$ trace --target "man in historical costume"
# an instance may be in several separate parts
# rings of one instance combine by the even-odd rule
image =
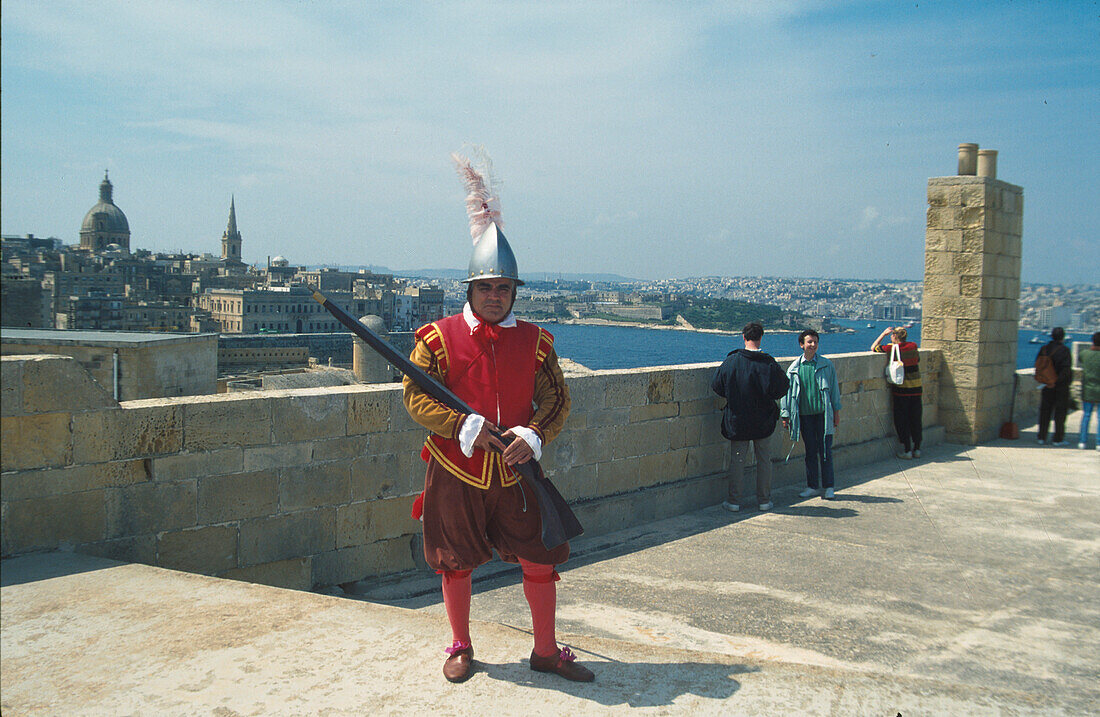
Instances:
[[[462,312],[418,329],[411,360],[468,403],[477,413],[464,414],[443,406],[406,377],[404,384],[404,402],[412,418],[431,431],[421,455],[428,462],[422,506],[425,559],[442,577],[443,598],[453,638],[442,672],[448,681],[463,682],[473,673],[473,652],[469,624],[472,570],[490,560],[494,548],[504,561],[520,564],[523,574],[523,589],[532,614],[534,645],[530,658],[531,670],[554,673],[572,681],[592,681],[594,673],[576,662],[570,648],[557,646],[555,631],[557,567],[569,557],[568,542],[548,550],[541,540],[541,520],[535,491],[523,481],[514,466],[541,457],[542,447],[561,432],[570,408],[569,394],[553,347],[553,337],[542,328],[516,319],[512,311],[519,279],[516,259],[500,227],[499,214],[488,170],[480,174],[466,158],[454,157],[469,192],[467,200],[475,246],[467,278],[467,302]]]

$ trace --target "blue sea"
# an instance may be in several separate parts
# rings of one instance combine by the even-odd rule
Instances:
[[[591,369],[599,370],[721,361],[732,349],[744,347],[740,335],[729,335],[683,330],[654,329],[620,326],[557,324],[546,324],[546,328],[555,336],[555,347],[559,356],[573,360]],[[835,320],[838,325],[853,329],[853,333],[823,334],[821,340],[820,351],[826,354],[847,353],[867,350],[881,331],[894,322],[876,321]],[[1049,339],[1049,334],[1031,330],[1020,330],[1018,338],[1017,368],[1031,367],[1039,347]],[[790,357],[800,353],[795,333],[766,333],[761,349],[777,357]],[[1091,341],[1091,334],[1070,332],[1066,341]],[[909,331],[909,339],[920,343],[920,324],[916,323]],[[1029,343],[1035,337],[1042,339],[1040,344]]]

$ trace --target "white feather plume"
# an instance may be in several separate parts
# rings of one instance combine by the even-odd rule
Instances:
[[[466,204],[473,243],[475,246],[487,227],[494,222],[503,228],[499,195],[499,183],[493,175],[492,161],[483,146],[473,146],[468,149],[464,148],[458,153],[452,153],[451,157],[467,191]]]

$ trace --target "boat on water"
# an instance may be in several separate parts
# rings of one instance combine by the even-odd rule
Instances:
[[[1042,339],[1041,338],[1037,336],[1033,336],[1029,341],[1030,344],[1040,344],[1044,343]]]
[[[866,328],[870,329],[874,328],[874,324],[872,323],[868,323],[866,326]]]

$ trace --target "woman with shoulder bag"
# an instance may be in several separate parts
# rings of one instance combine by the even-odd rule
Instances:
[[[922,438],[922,386],[919,368],[919,349],[915,343],[907,340],[907,330],[903,327],[887,327],[872,344],[871,351],[892,355],[891,362],[898,356],[903,366],[903,380],[899,383],[890,382],[893,399],[893,416],[895,429],[902,447],[895,454],[902,459],[919,458]],[[893,342],[884,345],[880,342],[889,334]]]

